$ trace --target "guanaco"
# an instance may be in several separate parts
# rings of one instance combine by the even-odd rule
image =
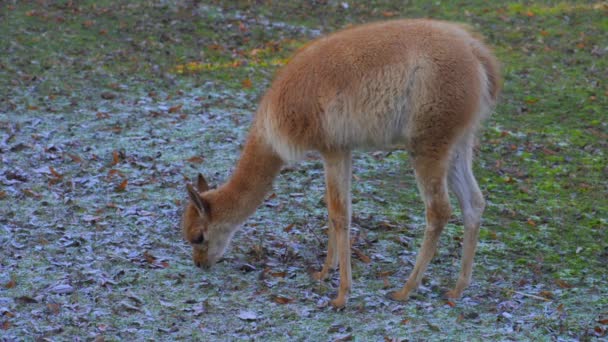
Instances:
[[[326,279],[332,269],[338,268],[340,280],[337,297],[330,302],[336,308],[344,307],[351,288],[351,251],[349,234],[351,219],[351,151],[359,148],[378,149],[405,146],[411,157],[417,184],[425,205],[426,227],[415,265],[403,288],[389,294],[394,300],[405,300],[420,285],[423,274],[435,252],[440,234],[451,215],[448,188],[456,195],[463,216],[464,230],[461,272],[454,288],[446,294],[457,299],[470,283],[481,218],[485,202],[472,171],[473,146],[479,123],[493,111],[500,89],[501,78],[498,62],[480,36],[464,25],[434,20],[393,20],[352,27],[318,39],[300,49],[277,74],[270,88],[261,100],[236,168],[227,182],[216,189],[210,189],[204,177],[199,174],[196,188],[187,184],[189,200],[182,219],[183,234],[193,249],[193,260],[197,266],[209,267],[222,257],[233,235],[264,199],[284,163],[297,160],[307,151],[317,151],[323,158],[329,221],[327,254],[321,270],[313,274],[314,279]]]

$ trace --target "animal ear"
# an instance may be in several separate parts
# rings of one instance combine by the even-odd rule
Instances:
[[[208,215],[209,210],[209,206],[196,190],[194,188],[191,184],[187,184],[187,191],[191,201],[194,205],[201,216],[206,215]]]
[[[207,182],[201,173],[199,173],[197,179],[197,188],[199,192],[204,192],[210,189]]]

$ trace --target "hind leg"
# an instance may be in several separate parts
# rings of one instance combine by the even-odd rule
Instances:
[[[448,292],[447,296],[453,298],[459,298],[465,288],[467,288],[471,281],[473,260],[475,254],[480,226],[481,217],[485,207],[485,202],[472,171],[472,137],[465,137],[457,147],[454,154],[449,172],[448,180],[450,188],[457,198],[462,212],[464,225],[464,236],[462,257],[460,274],[454,289]]]
[[[396,300],[404,300],[408,298],[412,291],[418,288],[420,284],[424,273],[430,261],[435,253],[440,235],[444,228],[451,214],[451,208],[449,202],[447,187],[447,181],[448,155],[440,157],[416,157],[414,160],[414,166],[417,183],[421,194],[425,204],[426,212],[426,227],[422,244],[413,270],[404,286],[401,290],[391,293],[390,296]]]

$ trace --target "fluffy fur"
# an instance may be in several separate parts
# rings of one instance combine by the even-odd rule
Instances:
[[[327,259],[321,271],[314,275],[319,279],[326,278],[330,270],[339,266],[340,286],[337,297],[331,303],[336,307],[345,306],[351,286],[349,231],[351,214],[350,198],[351,154],[352,149],[404,147],[410,152],[420,192],[425,204],[427,225],[423,242],[413,271],[402,289],[391,294],[394,299],[405,300],[419,285],[423,274],[435,251],[439,236],[450,216],[451,210],[448,198],[448,187],[457,196],[464,218],[465,235],[463,246],[462,269],[455,287],[448,295],[458,297],[469,284],[481,217],[485,203],[471,169],[474,134],[481,120],[488,116],[495,103],[500,90],[500,75],[497,61],[480,37],[465,26],[433,20],[397,20],[353,27],[316,40],[299,50],[277,76],[261,101],[241,157],[234,173],[227,183],[214,190],[209,190],[201,176],[198,188],[189,190],[191,201],[185,211],[182,224],[185,237],[193,246],[195,264],[210,266],[222,256],[234,233],[240,225],[260,205],[284,162],[298,159],[306,151],[318,151],[323,156],[326,175],[326,196],[330,223]]]

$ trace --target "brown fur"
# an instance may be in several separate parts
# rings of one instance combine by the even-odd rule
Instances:
[[[284,161],[294,160],[309,150],[320,151],[325,163],[330,232],[327,257],[322,270],[314,275],[318,280],[327,277],[329,271],[339,265],[341,282],[337,298],[331,303],[336,307],[345,306],[351,286],[349,232],[351,212],[350,205],[351,151],[358,148],[389,148],[396,145],[403,146],[411,153],[417,181],[426,206],[427,228],[414,270],[403,288],[391,296],[402,301],[418,286],[425,270],[436,249],[438,238],[451,214],[447,191],[449,187],[457,197],[464,217],[465,233],[462,271],[451,296],[458,297],[470,282],[472,263],[484,202],[471,170],[473,137],[479,122],[488,115],[500,91],[500,77],[498,63],[478,35],[465,26],[432,20],[398,20],[353,27],[314,41],[298,51],[278,75],[261,101],[245,147],[235,172],[228,182],[215,190],[208,190],[203,179],[197,190],[189,189],[191,203],[185,210],[182,223],[185,238],[193,245],[193,258],[196,264],[210,266],[223,254],[232,236],[242,222],[251,215],[269,190]]]

